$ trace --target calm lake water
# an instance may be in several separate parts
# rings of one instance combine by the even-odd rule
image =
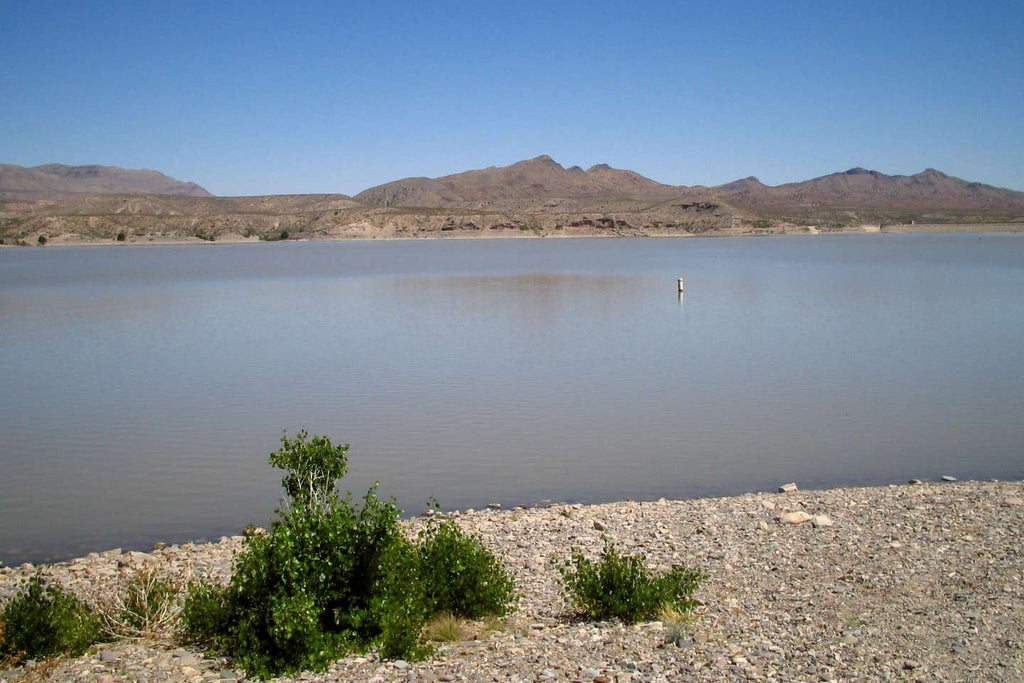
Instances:
[[[265,462],[283,430],[308,429],[351,444],[350,473],[341,484],[360,496],[375,479],[412,514],[433,495],[445,509],[559,501],[598,501],[735,494],[794,480],[807,487],[903,482],[909,477],[1024,478],[1024,235],[867,235],[732,239],[439,241],[21,249],[0,249],[0,559],[7,564],[80,555],[89,551],[215,537],[268,521],[278,500],[280,475]],[[677,298],[676,277],[686,277],[685,301]]]

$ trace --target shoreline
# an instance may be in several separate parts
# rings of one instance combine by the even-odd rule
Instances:
[[[567,505],[449,513],[466,531],[477,534],[508,565],[522,597],[519,609],[499,631],[478,632],[475,640],[444,644],[430,661],[414,663],[382,662],[373,654],[345,657],[325,673],[302,678],[315,681],[402,680],[605,680],[609,681],[716,680],[1013,680],[1024,676],[1024,484],[1020,482],[946,482],[735,495],[731,497]],[[682,635],[659,621],[633,627],[573,620],[560,594],[555,566],[577,546],[589,554],[599,552],[604,536],[659,570],[676,563],[704,567],[710,576],[695,596],[703,603]],[[45,567],[51,576],[86,599],[104,594],[119,577],[146,563],[167,574],[227,580],[232,555],[243,546],[237,535],[213,543],[170,546],[145,553],[112,550]],[[62,663],[52,675],[55,680],[206,680],[231,674],[229,662],[166,644],[117,644],[102,646],[96,653]],[[6,599],[30,569],[0,567],[0,597]],[[817,522],[787,523],[786,511],[824,517]],[[412,533],[426,522],[422,517],[401,522]]]
[[[804,229],[781,229],[776,232],[733,231],[727,232],[705,233],[601,234],[561,234],[548,231],[511,234],[491,234],[468,231],[459,231],[451,234],[433,233],[417,236],[366,236],[322,234],[285,240],[262,240],[233,233],[223,235],[214,240],[204,240],[197,237],[166,237],[158,235],[139,235],[122,242],[104,238],[83,236],[76,233],[66,233],[53,236],[44,244],[0,244],[0,249],[26,247],[112,247],[241,244],[366,242],[412,242],[428,240],[463,240],[618,239],[715,238],[816,236],[899,234],[981,234],[1004,235],[1024,233],[1024,223],[967,223],[963,224],[925,224],[851,227],[831,230]]]

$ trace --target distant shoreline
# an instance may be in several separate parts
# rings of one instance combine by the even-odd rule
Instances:
[[[549,231],[525,234],[521,230],[514,234],[482,234],[478,231],[461,230],[448,233],[431,232],[423,235],[370,237],[343,235],[318,235],[293,239],[267,241],[232,233],[208,241],[194,237],[167,237],[160,235],[140,235],[121,241],[71,234],[62,234],[48,237],[46,244],[1,244],[0,248],[35,247],[111,247],[240,244],[326,242],[409,242],[428,240],[526,240],[549,239],[622,239],[704,238],[762,237],[895,234],[1024,234],[1024,223],[966,223],[962,224],[906,224],[878,226],[863,226],[829,230],[781,228],[778,232],[731,231],[694,233],[665,233],[634,235],[606,234],[560,234]]]

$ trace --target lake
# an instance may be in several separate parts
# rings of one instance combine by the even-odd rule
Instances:
[[[729,239],[463,240],[1,249],[0,262],[0,558],[6,564],[67,558],[98,550],[216,537],[269,521],[279,497],[281,473],[266,464],[283,430],[307,429],[350,445],[350,472],[341,485],[359,496],[375,481],[413,515],[433,496],[444,509],[566,501],[594,502],[738,494],[796,480],[803,488],[904,482],[912,477],[1024,479],[1024,235],[877,235]],[[686,278],[685,299],[677,296],[677,277]]]

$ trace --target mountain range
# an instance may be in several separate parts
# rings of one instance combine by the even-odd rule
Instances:
[[[83,166],[71,166],[60,164],[48,164],[29,168],[8,164],[0,164],[0,200],[18,200],[49,199],[85,195],[112,194],[175,194],[206,197],[213,195],[195,183],[179,181],[160,172],[149,170],[133,170],[110,166],[87,165]]]
[[[768,187],[753,176],[716,186],[675,186],[661,183],[632,171],[600,164],[584,169],[578,166],[564,167],[546,154],[502,167],[491,167],[434,178],[406,178],[369,188],[356,195],[286,195],[255,197],[215,197],[195,183],[180,181],[155,171],[53,164],[31,168],[0,164],[0,236],[21,240],[44,232],[107,240],[120,233],[127,238],[277,238],[282,235],[318,238],[366,238],[431,236],[744,234],[828,230],[921,223],[1024,223],[1024,193],[960,179],[930,168],[909,177],[856,168],[800,182]]]

